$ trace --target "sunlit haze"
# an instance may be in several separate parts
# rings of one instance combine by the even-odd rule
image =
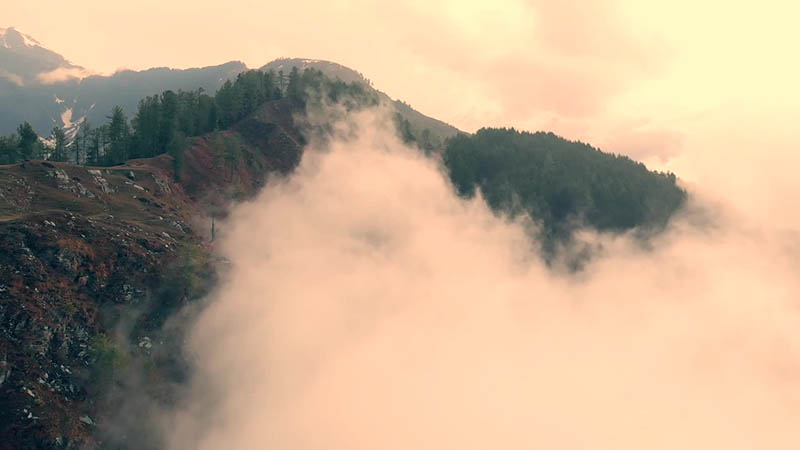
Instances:
[[[800,1],[593,0],[91,1],[13,0],[0,5],[0,28],[14,27],[73,63],[35,66],[25,80],[0,59],[0,116],[9,133],[0,140],[0,424],[0,449],[6,436],[62,448],[214,449],[339,450],[595,449],[794,450],[800,448],[800,70]],[[90,85],[89,73],[110,75],[124,69],[198,68],[239,60],[253,70],[282,57],[332,61],[362,73],[374,88],[414,108],[387,101],[364,84],[336,82],[319,71],[245,72],[239,64],[209,71],[124,75]],[[18,67],[50,55],[14,34],[20,53]],[[1,40],[0,57],[18,51]]]

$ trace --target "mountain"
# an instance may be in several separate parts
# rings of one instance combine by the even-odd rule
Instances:
[[[396,112],[409,123],[412,133],[422,139],[424,130],[428,130],[428,133],[424,133],[424,139],[431,140],[430,145],[439,149],[446,139],[462,132],[458,129],[446,123],[427,116],[415,110],[411,106],[400,100],[393,99],[383,92],[378,90],[380,98],[393,106]],[[295,68],[302,72],[306,68],[318,70],[332,78],[337,78],[345,82],[360,82],[372,86],[372,82],[365,77],[359,72],[334,62],[320,60],[296,58],[279,58],[260,68],[265,71],[272,70],[276,72],[282,71],[285,75]]]
[[[88,115],[95,125],[104,122],[102,108],[117,103],[136,106],[139,96],[154,95],[165,89],[196,89],[196,83],[223,86],[214,97],[170,115],[164,105],[175,105],[180,95],[162,95],[163,103],[153,102],[150,128],[137,130],[146,153],[120,152],[120,164],[109,167],[36,160],[0,165],[0,448],[88,448],[153,449],[166,447],[159,437],[158,413],[176,402],[190,374],[191,361],[183,346],[186,321],[179,319],[199,307],[229,265],[214,252],[214,220],[225,217],[233,203],[254,197],[271,177],[288,175],[298,165],[311,134],[333,129],[325,123],[303,121],[303,115],[323,102],[342,102],[342,109],[368,107],[386,96],[369,88],[361,74],[334,63],[308,60],[278,60],[264,67],[282,71],[303,65],[358,84],[342,84],[311,69],[284,87],[272,74],[245,70],[241,63],[191,70],[153,69],[141,72],[125,71],[109,77],[92,77],[48,85],[27,74],[14,105],[0,95],[0,110],[26,113],[37,108],[36,100],[62,108],[51,110]],[[533,212],[559,240],[573,222],[612,232],[625,232],[638,227],[657,228],[682,207],[686,193],[677,186],[674,175],[650,172],[642,165],[551,134],[520,133],[513,130],[483,130],[471,136],[395,102],[395,109],[411,128],[449,137],[440,159],[456,191],[467,197],[482,189],[492,207],[501,212]],[[52,89],[71,89],[72,97]],[[14,35],[7,47],[20,46]]]
[[[48,136],[53,126],[62,127],[74,133],[79,122],[85,118],[95,124],[102,123],[113,107],[119,104],[129,117],[135,112],[140,99],[167,90],[192,90],[200,88],[213,93],[225,82],[247,69],[242,62],[230,62],[221,65],[201,68],[185,69],[154,68],[142,71],[123,70],[110,76],[93,75],[83,78],[74,78],[52,83],[43,83],[38,79],[25,80],[20,84],[8,82],[0,90],[0,134],[8,134],[14,131],[19,124],[25,121],[29,121],[40,136]]]
[[[119,105],[129,116],[134,113],[140,99],[166,90],[191,90],[202,88],[211,92],[216,91],[225,81],[248,69],[243,63],[235,61],[216,66],[180,70],[165,68],[155,68],[142,71],[123,70],[109,76],[93,75],[87,70],[70,62],[61,55],[44,47],[32,37],[22,33],[13,28],[0,28],[0,134],[11,134],[21,122],[28,121],[40,136],[48,136],[53,127],[63,127],[71,139],[80,121],[86,119],[93,123],[102,123],[114,106]]]
[[[45,48],[32,37],[24,34],[13,28],[0,29],[0,135],[10,134],[24,121],[29,122],[40,136],[48,137],[53,127],[63,128],[71,142],[81,121],[86,120],[93,124],[103,123],[114,106],[121,106],[130,119],[135,112],[140,99],[167,90],[195,90],[201,88],[210,93],[217,91],[222,85],[248,69],[244,63],[234,61],[215,66],[187,69],[154,68],[141,71],[123,70],[109,76],[93,75],[87,70],[70,62],[58,53]],[[441,148],[446,139],[460,132],[455,127],[422,114],[401,101],[392,99],[385,93],[377,91],[381,99],[392,105],[401,118],[407,122],[410,133],[422,140],[427,147]],[[311,68],[319,70],[331,77],[347,82],[360,82],[371,86],[371,82],[357,71],[332,62],[317,60],[284,58],[273,61],[262,67],[263,71],[273,70],[288,75],[295,66],[300,70]]]
[[[60,55],[42,46],[37,40],[12,28],[0,28],[0,134],[5,134],[14,130],[18,124],[25,120],[31,122],[40,134],[47,134],[54,125],[69,127],[71,116],[68,107],[56,92],[65,90],[57,88],[56,84],[64,83],[68,85],[88,73],[85,69],[70,62]]]
[[[138,103],[142,98],[168,90],[194,90],[201,88],[208,92],[215,92],[226,80],[234,78],[240,73],[248,69],[242,62],[233,61],[220,65],[201,68],[184,69],[154,68],[142,71],[127,70],[118,72],[110,76],[91,76],[83,79],[72,87],[67,87],[55,93],[56,98],[62,100],[59,104],[63,110],[61,117],[65,127],[70,122],[76,122],[84,117],[92,123],[97,124],[105,122],[106,117],[114,106],[121,106],[130,119],[136,111]],[[69,119],[64,115],[69,114]]]
[[[19,86],[34,84],[45,84],[57,80],[65,80],[84,73],[85,69],[71,63],[58,54],[45,48],[33,38],[12,28],[0,28],[0,60],[3,64],[0,68],[0,93],[7,89],[10,85]]]

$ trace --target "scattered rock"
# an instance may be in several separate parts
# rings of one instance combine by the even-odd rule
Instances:
[[[138,347],[146,349],[150,349],[152,348],[152,344],[151,340],[148,336],[144,336],[138,343]]]
[[[130,181],[126,181],[125,184],[132,186],[134,188],[144,192],[147,190],[143,187]]]
[[[171,193],[172,191],[168,182],[160,178],[155,175],[153,175],[153,177],[156,183],[163,192],[167,193]]]
[[[77,182],[69,177],[67,173],[62,169],[56,168],[47,172],[48,176],[55,178],[58,188],[65,191],[90,198],[95,198],[94,194],[88,190],[79,182]]]
[[[106,179],[102,175],[102,171],[95,169],[90,169],[88,172],[92,175],[96,184],[100,187],[101,191],[105,194],[109,194],[115,191],[113,189]]]
[[[7,361],[7,357],[5,355],[3,359],[0,363],[0,386],[2,386],[6,380],[8,380],[11,374],[11,368]]]
[[[70,180],[69,176],[68,176],[64,170],[55,168],[55,169],[47,172],[47,176],[53,177],[61,184],[68,184]]]

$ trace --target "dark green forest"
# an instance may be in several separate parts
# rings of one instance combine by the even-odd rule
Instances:
[[[365,85],[330,79],[318,70],[306,69],[302,73],[295,68],[289,74],[252,70],[239,74],[234,81],[227,80],[213,96],[200,89],[193,91],[165,91],[159,95],[149,96],[140,101],[135,115],[129,120],[120,106],[114,107],[107,117],[107,123],[94,127],[87,121],[83,122],[69,145],[63,129],[54,128],[46,144],[41,141],[29,123],[25,122],[18,127],[17,133],[0,138],[0,165],[32,159],[46,159],[54,161],[66,161],[78,164],[108,166],[123,163],[130,159],[169,154],[173,156],[176,166],[180,167],[188,138],[214,131],[229,128],[267,102],[285,97],[302,110],[308,103],[333,102],[356,102],[360,104],[374,103],[378,100]]]
[[[669,218],[686,201],[686,192],[677,186],[675,174],[649,171],[644,165],[625,156],[606,153],[585,144],[564,139],[552,133],[539,132],[535,133],[522,132],[512,129],[482,129],[473,135],[459,135],[449,140],[444,155],[445,166],[459,194],[465,197],[473,197],[478,189],[492,209],[516,215],[526,213],[540,222],[544,236],[548,240],[567,239],[576,227],[587,225],[602,231],[622,231],[637,227],[657,229],[664,226]]]

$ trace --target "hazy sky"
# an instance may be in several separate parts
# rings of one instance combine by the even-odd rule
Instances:
[[[333,60],[361,71],[380,89],[422,111],[471,132],[483,126],[511,126],[531,130],[546,129],[642,160],[652,167],[674,170],[685,181],[702,183],[754,199],[749,206],[771,210],[772,191],[793,185],[797,122],[800,117],[800,62],[796,57],[800,5],[795,1],[771,0],[748,2],[675,0],[663,1],[620,0],[574,1],[527,0],[461,1],[311,1],[265,2],[234,0],[224,2],[143,0],[136,2],[89,1],[55,2],[31,0],[5,3],[0,9],[0,26],[16,26],[77,64],[106,73],[123,67],[137,69],[155,66],[187,67],[209,65],[239,59],[254,68],[282,55]],[[751,173],[771,171],[768,188]]]

